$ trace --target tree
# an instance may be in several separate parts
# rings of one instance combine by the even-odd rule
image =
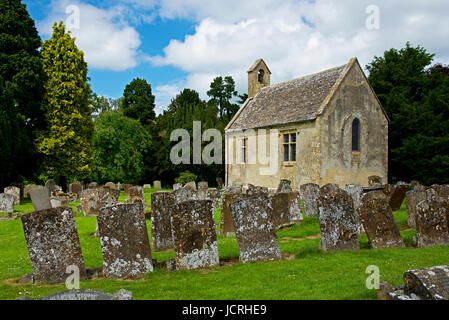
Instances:
[[[122,109],[124,115],[133,119],[139,120],[144,126],[148,125],[148,124],[157,117],[154,110],[155,106],[155,98],[152,94],[151,85],[147,83],[147,81],[139,78],[135,78],[131,83],[126,86],[124,91]]]
[[[109,111],[101,114],[95,119],[94,150],[94,161],[91,175],[91,179],[95,181],[104,182],[110,181],[136,184],[142,182],[145,172],[143,157],[145,153],[151,145],[151,137],[147,131],[139,121],[126,117],[118,111]]]
[[[89,105],[90,87],[87,81],[87,64],[84,60],[84,54],[75,46],[75,39],[71,37],[70,32],[65,33],[65,27],[62,22],[53,26],[53,34],[50,40],[45,41],[42,50],[42,59],[46,76],[43,106],[47,126],[44,130],[40,131],[36,143],[38,149],[44,156],[43,169],[48,176],[59,176],[62,187],[66,187],[67,177],[86,177],[90,171],[90,166],[93,159],[92,141],[93,131],[93,124],[91,116],[92,111]]]
[[[223,119],[225,114],[227,122],[231,121],[232,118],[238,110],[239,106],[231,102],[233,98],[238,96],[238,93],[235,89],[235,83],[232,77],[228,76],[223,79],[223,77],[218,77],[214,79],[210,86],[210,90],[206,93],[211,99],[208,101],[213,104],[217,107],[219,111],[220,119]]]
[[[394,180],[418,180],[425,184],[442,183],[449,183],[449,77],[444,73],[445,67],[429,68],[435,55],[428,53],[422,46],[412,47],[408,42],[405,48],[400,50],[392,49],[385,52],[383,57],[376,57],[367,67],[370,73],[369,81],[384,107],[391,120],[389,141],[390,155],[390,177]]]
[[[13,153],[2,152],[2,159],[11,164],[8,168],[8,172],[1,173],[4,177],[8,176],[6,183],[10,183],[20,175],[30,176],[36,171],[38,159],[32,143],[36,136],[36,131],[43,128],[44,122],[41,106],[44,76],[40,55],[41,40],[36,29],[35,24],[29,15],[24,4],[19,0],[1,0],[0,5],[0,75],[4,80],[3,86],[4,94],[9,96],[8,100],[9,106],[4,106],[9,112],[3,112],[3,116],[10,116],[8,120],[13,127],[19,126],[20,132],[9,136],[7,141],[0,141],[0,147],[2,151],[8,148],[5,144],[15,145],[22,149],[19,157]],[[2,165],[1,171],[6,170]]]

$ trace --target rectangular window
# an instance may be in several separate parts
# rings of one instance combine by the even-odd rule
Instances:
[[[247,138],[243,138],[242,141],[242,163],[247,163],[247,140],[248,142]]]
[[[296,144],[297,140],[296,137],[296,133],[291,133],[293,134],[284,134],[283,137],[284,158],[284,162],[296,162]]]

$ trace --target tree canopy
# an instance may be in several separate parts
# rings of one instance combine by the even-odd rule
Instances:
[[[134,119],[139,120],[144,126],[148,125],[151,121],[155,119],[156,115],[154,110],[155,106],[155,98],[152,92],[151,86],[145,79],[136,78],[130,83],[125,87],[122,106],[123,114],[128,117]]]

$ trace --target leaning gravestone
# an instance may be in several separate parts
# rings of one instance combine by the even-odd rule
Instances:
[[[48,189],[45,187],[41,186],[37,186],[30,191],[30,196],[35,212],[50,209],[52,208],[52,204],[50,198],[48,194]]]
[[[427,247],[443,245],[449,245],[449,224],[448,220],[449,214],[449,201],[443,199],[432,189],[426,190],[426,199],[418,204],[416,208],[416,225],[417,235],[416,235],[418,247],[422,248]]]
[[[19,188],[14,186],[12,186],[4,188],[4,192],[5,194],[9,194],[13,196],[14,198],[14,205],[20,205],[20,190]]]
[[[196,182],[192,181],[193,182],[186,183],[184,186],[184,188],[189,188],[195,191],[198,191],[196,184]]]
[[[400,248],[405,247],[405,245],[398,228],[395,222],[392,210],[388,203],[384,193],[381,191],[373,191],[364,195],[361,201],[361,206],[359,210],[359,214],[370,244],[370,248],[377,249]]]
[[[358,228],[354,213],[353,201],[350,195],[346,192],[333,185],[327,185],[321,188],[318,200],[319,217],[322,240],[321,241],[321,247],[324,251],[359,250]]]
[[[107,278],[136,278],[153,271],[152,258],[144,212],[142,204],[120,204],[110,207],[102,208],[97,219],[98,223],[98,227],[103,256],[103,269],[104,273]]]
[[[424,190],[418,190],[416,188],[412,191],[408,191],[406,194],[406,199],[407,215],[408,225],[413,228],[416,228],[416,209],[418,204],[423,201],[426,200],[426,191]]]
[[[304,206],[304,212],[306,217],[317,217],[319,214],[317,203],[318,199],[320,195],[320,188],[317,184],[309,183],[310,184],[301,185],[300,188],[301,198],[303,202]]]
[[[171,206],[175,203],[174,195],[170,192],[156,192],[151,194],[151,225],[152,247],[154,251],[162,251],[169,250],[174,248],[172,235],[170,215],[171,210]]]
[[[405,286],[404,290],[405,294],[415,294],[425,300],[449,300],[449,267],[447,264],[446,266],[442,266],[425,269],[407,271],[404,275],[404,280]]]
[[[213,267],[217,266],[219,263],[216,229],[212,209],[212,202],[209,200],[191,200],[172,205],[171,223],[172,233],[175,249],[176,269],[195,269]]]
[[[263,262],[281,260],[282,258],[276,232],[276,227],[273,222],[272,209],[268,204],[269,200],[267,194],[260,194],[232,203],[231,206],[231,214],[234,222],[236,235],[240,254],[240,260],[244,263],[259,261]]]
[[[13,195],[9,194],[2,193],[1,195],[0,193],[0,213],[8,213],[9,216],[11,216],[14,211],[14,204],[15,198]]]
[[[406,193],[410,190],[410,185],[406,183],[402,182],[398,182],[395,187],[394,191],[390,197],[389,202],[390,205],[393,211],[396,211],[400,209],[402,204],[404,201]]]
[[[396,188],[395,185],[390,184],[386,184],[385,186],[384,184],[384,189],[382,190],[387,197],[389,200],[393,194],[394,193]]]
[[[66,273],[67,267],[72,266],[79,267],[81,280],[86,277],[86,271],[72,208],[54,208],[24,215],[21,217],[31,263],[35,279],[43,282],[54,283],[61,283],[65,282],[68,276]]]
[[[25,198],[29,197],[29,194],[31,190],[35,187],[37,187],[37,185],[33,184],[28,184],[30,185],[26,185],[24,188],[24,196]]]
[[[153,187],[156,189],[160,189],[162,188],[161,183],[161,181],[154,181],[153,183]]]

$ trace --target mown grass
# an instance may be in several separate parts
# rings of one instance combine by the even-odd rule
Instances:
[[[365,283],[368,276],[365,272],[368,266],[375,265],[380,268],[382,281],[388,281],[397,286],[402,285],[402,277],[405,270],[440,265],[449,264],[449,246],[445,246],[423,249],[414,248],[412,239],[416,232],[407,227],[406,209],[404,205],[394,216],[408,247],[407,249],[369,250],[367,236],[360,236],[361,251],[326,253],[319,250],[320,239],[316,236],[320,233],[318,219],[307,218],[302,225],[279,231],[278,236],[282,253],[287,259],[278,262],[242,264],[238,262],[239,251],[236,239],[218,236],[218,243],[220,259],[225,262],[223,266],[206,270],[168,272],[164,269],[157,269],[140,280],[126,281],[102,279],[81,281],[81,288],[102,290],[111,293],[122,288],[132,291],[135,299],[191,299],[195,300],[224,299],[236,300],[245,299],[251,300],[264,299],[328,299],[333,300],[376,299],[376,291],[366,289]],[[15,299],[21,296],[39,298],[57,291],[65,290],[65,285],[18,285],[17,281],[23,274],[32,272],[22,227],[20,220],[0,222],[0,299]],[[75,217],[84,258],[87,268],[100,268],[102,264],[102,255],[99,239],[90,237],[95,231],[96,219],[87,217]],[[172,250],[167,252],[153,252],[153,258],[161,263],[175,256]],[[24,213],[34,211],[26,200],[23,205],[16,207],[17,212]],[[150,203],[150,193],[155,190],[146,190],[147,205]],[[220,212],[216,211],[216,221],[218,225]],[[147,221],[149,234],[151,232],[150,221]],[[119,201],[124,201],[126,196],[122,194]]]

